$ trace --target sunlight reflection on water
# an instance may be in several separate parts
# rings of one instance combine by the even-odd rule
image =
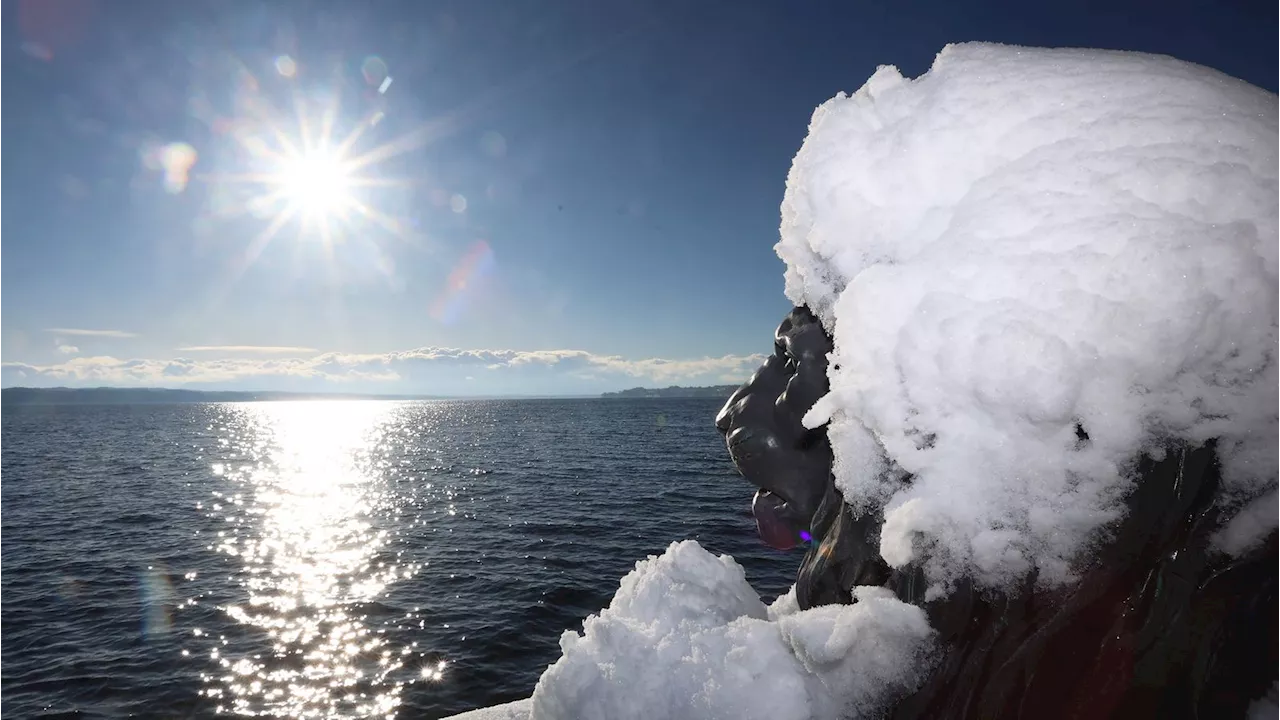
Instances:
[[[214,473],[225,476],[232,488],[213,505],[228,529],[220,533],[217,550],[240,561],[239,583],[246,592],[247,601],[220,608],[227,616],[263,640],[263,647],[231,651],[224,642],[210,652],[221,671],[206,677],[205,695],[216,700],[220,710],[245,715],[301,717],[393,717],[399,703],[414,648],[393,646],[381,630],[370,626],[360,608],[377,600],[395,582],[411,578],[420,569],[389,552],[387,531],[376,528],[377,512],[390,502],[383,478],[387,462],[374,452],[394,419],[397,403],[339,401],[263,403],[225,406],[226,418],[219,429],[238,462],[214,465]]]

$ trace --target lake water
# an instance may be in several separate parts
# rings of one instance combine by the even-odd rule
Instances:
[[[558,636],[607,604],[621,578],[639,560],[687,537],[737,558],[767,602],[792,583],[800,555],[771,551],[757,539],[749,511],[751,488],[736,473],[712,421],[720,400],[587,400],[540,401],[306,402],[148,406],[9,407],[2,415],[2,619],[2,714],[6,717],[205,717],[215,715],[432,718],[528,696],[545,666],[559,657]]]

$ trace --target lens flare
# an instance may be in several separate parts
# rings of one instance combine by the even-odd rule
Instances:
[[[174,142],[166,144],[150,143],[144,145],[140,151],[142,163],[147,169],[162,173],[164,189],[171,194],[179,194],[186,188],[191,170],[198,160],[198,153],[192,146],[184,142]]]
[[[282,76],[287,78],[291,78],[295,76],[297,72],[297,64],[289,55],[283,55],[278,57],[274,63],[278,73]]]
[[[451,324],[457,321],[468,305],[483,286],[485,278],[494,271],[495,263],[494,255],[487,242],[481,240],[475,243],[450,274],[444,288],[431,307],[431,317],[446,324]]]
[[[166,573],[162,568],[148,567],[140,579],[140,591],[143,609],[142,632],[145,638],[168,633],[172,627],[172,617],[171,612],[174,601],[174,593]]]

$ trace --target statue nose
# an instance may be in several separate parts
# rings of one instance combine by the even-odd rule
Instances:
[[[786,366],[788,360],[776,354],[767,358],[748,381],[734,392],[716,416],[715,425],[720,432],[727,433],[734,425],[751,424],[737,421],[743,415],[759,415],[754,418],[755,424],[774,422],[771,416],[775,399],[785,391],[789,377]]]

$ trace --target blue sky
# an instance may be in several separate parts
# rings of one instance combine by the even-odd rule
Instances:
[[[896,64],[908,77],[923,73],[946,42],[972,40],[1159,51],[1222,70],[1275,91],[1275,4],[1187,2],[1093,3],[819,3],[649,2],[106,2],[47,0],[3,5],[4,112],[2,318],[3,385],[130,385],[483,394],[595,392],[637,385],[739,382],[771,348],[771,332],[789,306],[782,293],[782,265],[773,252],[786,173],[815,106],[837,92],[854,90],[881,64]],[[328,108],[335,142],[364,127],[346,157],[372,158],[358,175],[377,184],[350,187],[336,211],[291,218],[264,244],[264,232],[296,198],[268,202],[287,163],[283,143],[300,144],[302,119],[316,139]]]

